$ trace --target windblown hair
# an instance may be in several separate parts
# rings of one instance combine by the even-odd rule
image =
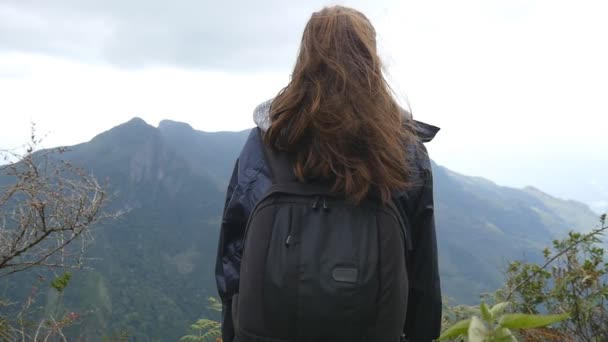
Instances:
[[[313,14],[305,27],[297,60],[290,82],[271,103],[269,118],[270,126],[264,137],[266,144],[292,155],[295,174],[300,181],[325,181],[330,183],[334,192],[340,192],[355,203],[359,203],[373,191],[379,194],[384,202],[390,201],[392,191],[406,189],[410,184],[409,177],[411,168],[406,147],[413,143],[414,135],[411,122],[394,99],[390,88],[382,73],[382,65],[376,49],[376,32],[370,22],[362,13],[350,8],[336,6],[323,9]]]

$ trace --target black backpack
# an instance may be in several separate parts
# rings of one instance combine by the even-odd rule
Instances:
[[[262,144],[273,177],[273,184],[263,198],[256,205],[249,218],[245,234],[240,273],[239,293],[233,299],[233,319],[235,327],[235,341],[244,342],[359,341],[398,342],[402,334],[407,308],[408,280],[406,266],[406,229],[403,216],[394,204],[383,206],[379,200],[370,198],[355,206],[325,187],[297,182],[287,157]]]

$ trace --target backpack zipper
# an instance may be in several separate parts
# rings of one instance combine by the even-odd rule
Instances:
[[[325,198],[322,198],[322,196],[316,195],[312,205],[313,210],[318,208],[320,199],[323,199],[323,206],[324,210],[328,210],[329,208],[327,205]],[[243,238],[243,249],[242,253],[244,253],[244,247],[250,227],[250,223],[253,217],[250,216],[247,221],[247,222]],[[263,202],[274,193],[267,193],[260,199],[254,207],[251,213],[254,213]],[[293,238],[291,231],[291,227],[285,240],[285,244],[288,248],[291,245]]]
[[[320,199],[320,196],[316,196],[313,202],[312,207],[313,209],[317,209],[318,207],[318,203]]]
[[[327,211],[328,207],[325,198],[321,196],[315,196],[315,198],[312,204],[312,208],[316,210],[319,206],[319,201],[323,199],[323,203],[322,205],[325,211],[326,209]],[[286,247],[289,248],[291,244],[292,240],[291,227],[290,225],[289,229],[285,242]]]

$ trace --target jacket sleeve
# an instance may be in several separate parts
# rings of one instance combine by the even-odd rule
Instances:
[[[434,214],[433,177],[429,158],[425,150],[422,162],[422,184],[417,201],[413,206],[414,210],[411,217],[411,234],[413,250],[409,254],[407,260],[409,283],[408,307],[404,331],[407,341],[414,342],[430,342],[439,337],[441,326],[442,303],[438,265],[438,256]]]
[[[231,306],[233,295],[238,292],[238,288],[240,263],[242,240],[246,224],[246,220],[243,205],[239,198],[240,189],[238,184],[239,162],[237,159],[234,169],[227,191],[219,236],[218,254],[217,254],[215,275],[218,292],[222,301],[222,335],[223,341],[232,341],[234,337],[234,331]]]

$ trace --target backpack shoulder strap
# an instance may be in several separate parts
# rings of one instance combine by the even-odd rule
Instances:
[[[393,197],[389,205],[396,213],[404,235],[406,244],[406,253],[413,251],[413,246],[410,217],[407,211],[400,202],[397,198]]]
[[[272,184],[296,183],[297,179],[295,175],[290,161],[287,154],[277,151],[264,143],[263,138],[264,133],[258,126],[258,136],[262,147],[264,151],[264,155],[269,167],[272,179]]]

